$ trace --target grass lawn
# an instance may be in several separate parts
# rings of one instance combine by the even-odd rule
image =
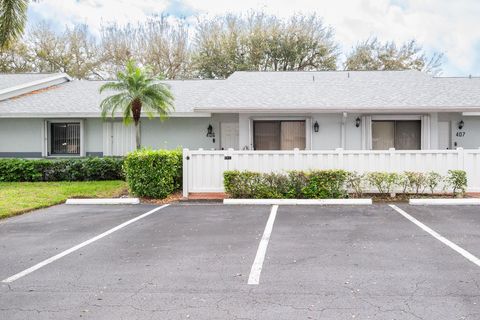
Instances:
[[[68,198],[75,197],[79,198],[96,197],[117,197],[127,192],[127,184],[123,181],[86,181],[83,182],[0,182],[0,219],[23,213],[32,210],[50,206],[64,202]]]

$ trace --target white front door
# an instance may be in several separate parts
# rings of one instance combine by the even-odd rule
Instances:
[[[221,135],[220,146],[222,150],[226,150],[230,148],[232,148],[236,150],[238,150],[239,146],[239,124],[237,123],[222,122],[221,124],[220,122],[220,129]]]
[[[124,156],[129,152],[134,151],[136,147],[135,138],[135,127],[133,124],[126,126],[120,121],[115,121],[111,122],[105,122],[103,131],[104,139],[103,138],[104,154],[106,156]]]
[[[449,149],[451,148],[450,143],[451,138],[450,127],[450,122],[448,121],[440,121],[438,124],[438,147],[440,150]]]

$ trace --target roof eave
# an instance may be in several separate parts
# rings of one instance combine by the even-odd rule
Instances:
[[[64,73],[60,73],[41,79],[24,83],[11,87],[6,88],[0,90],[0,101],[6,100],[15,97],[32,92],[33,91],[44,89],[52,86],[67,82],[72,81],[71,77]]]
[[[194,108],[194,112],[225,113],[340,113],[344,112],[355,113],[410,113],[415,112],[419,113],[442,112],[461,112],[465,113],[472,112],[480,112],[480,104],[479,106],[457,107],[442,106],[422,107],[400,107],[364,108],[360,107],[350,108],[341,107],[329,108],[292,108],[288,109],[284,108],[273,108],[269,109],[255,108]]]
[[[101,114],[99,110],[99,112],[59,112],[37,113],[0,113],[0,118],[101,118]],[[200,118],[211,117],[211,113],[203,112],[174,112],[169,115],[169,117],[174,118],[195,117]],[[124,114],[120,113],[116,113],[115,118],[122,118]],[[142,118],[148,118],[148,115],[142,113]],[[158,117],[158,115],[154,115],[154,117]]]

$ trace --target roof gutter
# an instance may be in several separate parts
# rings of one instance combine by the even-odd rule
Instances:
[[[71,77],[64,73],[59,73],[61,74],[56,74],[50,77],[45,78],[25,83],[15,86],[6,88],[0,90],[0,101],[6,100],[15,97],[35,91],[47,88],[56,85],[70,81],[72,81]]]
[[[480,113],[480,105],[473,107],[449,107],[445,106],[439,107],[405,107],[371,108],[342,108],[338,107],[334,108],[302,108],[280,109],[270,109],[248,108],[214,108],[216,109],[208,108],[194,108],[194,112],[224,113],[258,113],[262,114],[271,113],[290,113],[341,113],[345,112],[352,113],[405,113],[419,112],[422,113],[429,112],[460,112],[469,114]]]
[[[67,112],[37,113],[0,113],[0,118],[101,118],[101,112],[99,111],[97,112]],[[174,118],[182,118],[186,117],[195,118],[206,118],[211,117],[211,113],[185,112],[174,112],[169,115],[169,117]],[[121,113],[117,113],[114,118],[122,118],[123,114]],[[148,115],[142,113],[142,118],[148,118]],[[154,115],[155,118],[160,116]],[[107,118],[111,118],[110,114]]]

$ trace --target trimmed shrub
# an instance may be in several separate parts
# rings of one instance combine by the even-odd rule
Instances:
[[[308,175],[306,172],[302,171],[289,171],[288,173],[287,186],[287,193],[284,198],[299,199],[304,198],[303,189],[307,184],[308,182]]]
[[[353,172],[349,172],[346,180],[346,184],[348,189],[353,191],[355,197],[360,198],[363,196],[364,191],[366,182],[365,179],[365,174],[359,174],[359,173],[355,171]]]
[[[409,189],[416,194],[423,193],[427,187],[427,175],[421,172],[411,172],[409,171],[404,173],[405,178],[406,177]]]
[[[22,159],[0,159],[0,181],[5,182],[40,181],[81,181],[104,180],[123,180],[123,173],[122,171],[123,159],[106,157],[102,158],[93,158],[69,159],[63,159],[59,160],[55,159],[28,160]]]
[[[461,170],[450,170],[448,171],[448,175],[446,178],[447,185],[451,187],[454,196],[460,195],[462,196],[465,194],[467,186],[467,175],[465,171]]]
[[[291,171],[286,174],[278,173],[261,173],[245,171],[226,171],[224,174],[224,185],[226,193],[233,198],[340,198],[348,196],[345,184],[347,172],[342,170],[321,170],[317,171],[306,172],[298,171]]]
[[[431,171],[433,172],[428,172],[426,175],[426,184],[428,187],[432,195],[443,180],[443,176],[438,173]]]
[[[380,193],[385,194],[391,194],[394,188],[398,183],[399,177],[399,173],[379,172],[371,172],[367,174],[367,180],[371,186],[375,187]]]
[[[347,178],[348,173],[343,170],[318,170],[312,171],[308,174],[308,181],[306,187],[303,188],[302,192],[305,198],[319,199],[334,198],[344,198],[348,196],[345,183]]]
[[[124,164],[124,170],[127,183],[131,192],[137,196],[153,198],[164,198],[180,188],[182,181],[182,150],[158,150],[142,149],[130,153],[125,157]]]

